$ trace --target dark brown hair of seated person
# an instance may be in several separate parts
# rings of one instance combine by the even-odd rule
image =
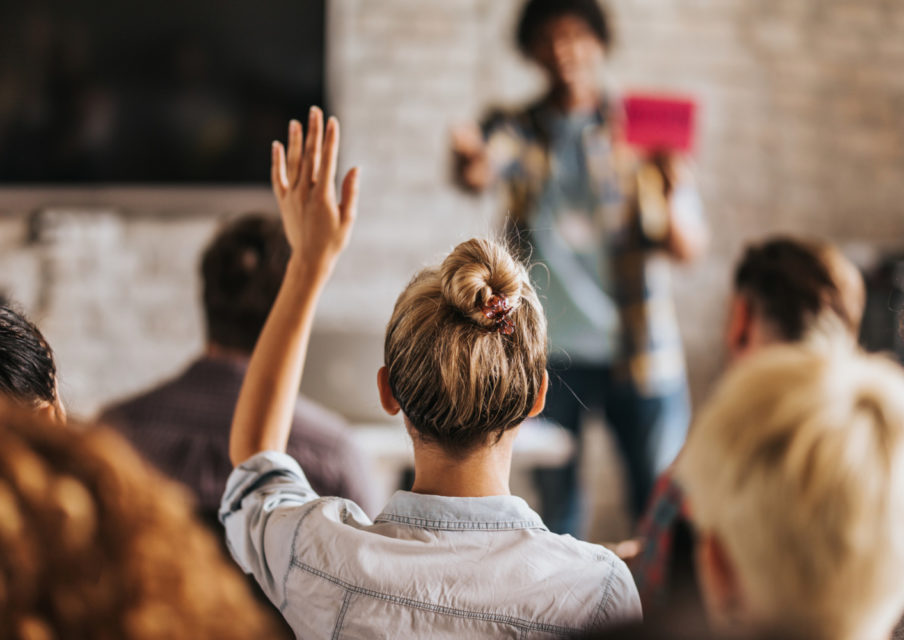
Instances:
[[[418,436],[453,455],[464,455],[521,423],[534,406],[543,384],[546,364],[546,320],[538,298],[525,269],[502,244],[483,239],[472,239],[457,246],[439,267],[425,269],[416,275],[399,297],[386,331],[384,354],[391,389],[402,410]]]
[[[56,376],[57,372],[52,351],[39,329],[9,303],[5,299],[0,299],[0,394],[29,406],[34,406],[44,403],[54,403],[56,394]]]
[[[832,245],[779,237],[748,247],[735,272],[735,290],[749,300],[756,310],[777,332],[784,341],[798,341],[804,338],[816,320],[828,313],[835,316],[854,336],[858,334],[865,306],[865,289],[862,277],[853,265]]]
[[[0,409],[0,638],[84,638],[140,640],[214,638],[223,640],[274,637],[273,620],[256,605],[241,574],[224,558],[212,535],[194,520],[182,489],[149,468],[119,436],[103,427],[65,427],[46,421],[21,407],[2,405]]]
[[[221,228],[204,252],[201,262],[201,271],[203,282],[203,300],[208,340],[218,345],[249,354],[251,353],[279,291],[290,255],[290,248],[284,234],[280,219],[276,216],[254,213],[241,216],[229,222]]]

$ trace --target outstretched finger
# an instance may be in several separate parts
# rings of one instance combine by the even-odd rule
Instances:
[[[310,111],[307,137],[305,143],[305,148],[301,173],[301,191],[302,197],[306,197],[317,178],[320,167],[323,126],[323,115],[321,110],[315,106]]]
[[[300,175],[302,152],[302,130],[301,123],[293,119],[289,124],[288,150],[287,159],[287,171],[288,183],[290,187],[295,187],[298,183]]]
[[[339,140],[340,133],[338,120],[334,117],[330,117],[325,131],[323,154],[320,174],[318,178],[318,187],[325,196],[331,201],[335,202],[335,188],[336,168],[338,156]]]
[[[357,214],[357,205],[359,190],[359,180],[360,172],[359,168],[355,167],[348,172],[343,180],[342,189],[342,200],[339,206],[340,214],[340,221],[342,225],[347,226],[353,223]]]
[[[286,176],[286,165],[285,152],[282,144],[276,141],[272,142],[271,159],[271,182],[274,194],[277,199],[283,199],[288,188],[288,184]]]

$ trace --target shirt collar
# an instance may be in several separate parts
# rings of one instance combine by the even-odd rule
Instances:
[[[453,497],[419,494],[406,491],[397,491],[391,498],[381,514],[376,518],[375,522],[392,522],[430,529],[457,530],[502,530],[535,529],[547,530],[538,514],[530,508],[524,500],[515,496]]]

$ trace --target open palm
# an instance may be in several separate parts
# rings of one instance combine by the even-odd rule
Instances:
[[[289,126],[288,153],[280,142],[274,142],[272,147],[271,182],[279,207],[288,241],[293,251],[293,261],[311,277],[322,278],[328,277],[338,256],[347,243],[356,213],[358,190],[358,168],[350,170],[343,181],[341,202],[337,201],[335,181],[340,132],[338,120],[331,116],[324,131],[322,110],[314,106],[310,112],[307,134],[304,138],[301,123],[293,119]]]

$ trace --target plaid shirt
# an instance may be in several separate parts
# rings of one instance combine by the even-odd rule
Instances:
[[[674,479],[670,470],[662,474],[656,484],[649,502],[649,507],[639,526],[639,535],[644,542],[642,551],[630,564],[645,609],[663,605],[669,595],[669,587],[673,577],[669,575],[674,553],[673,545],[677,528],[680,524],[689,522],[689,515],[683,491]]]
[[[585,160],[591,183],[600,196],[597,215],[602,217],[614,289],[613,296],[621,324],[619,352],[612,363],[619,374],[630,379],[642,394],[652,396],[667,393],[685,385],[685,363],[675,308],[672,300],[669,255],[667,249],[668,227],[650,225],[638,206],[635,186],[639,163],[625,146],[617,142],[613,124],[620,121],[619,112],[603,101],[591,125],[585,129],[583,137]],[[495,113],[484,123],[483,130],[491,162],[504,185],[507,195],[507,229],[509,236],[523,247],[525,255],[530,255],[532,217],[551,172],[548,122],[554,111],[547,101],[542,101],[519,113]],[[614,192],[621,195],[615,200],[603,196]]]

